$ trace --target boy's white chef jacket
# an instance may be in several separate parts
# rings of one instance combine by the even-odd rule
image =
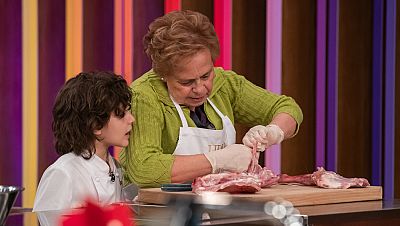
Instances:
[[[121,170],[117,170],[113,158],[109,155],[109,161],[111,168],[114,172],[116,178],[112,183],[109,173],[109,167],[106,162],[94,154],[91,158],[87,160],[80,156],[78,156],[73,153],[67,153],[58,158],[56,162],[49,166],[45,171],[39,183],[33,209],[34,212],[41,211],[66,209],[80,207],[88,197],[102,204],[108,204],[121,201],[121,186],[122,176]]]

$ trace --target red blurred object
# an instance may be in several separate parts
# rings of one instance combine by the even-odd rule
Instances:
[[[94,225],[99,226],[135,226],[135,224],[132,212],[128,207],[121,204],[118,204],[106,206],[103,207],[89,200],[86,202],[86,206],[82,208],[63,215],[60,220],[60,226],[90,226]]]

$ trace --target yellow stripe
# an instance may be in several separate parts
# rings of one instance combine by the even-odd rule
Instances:
[[[22,44],[23,62],[22,74],[23,78],[23,144],[23,185],[26,189],[22,194],[23,207],[33,207],[34,198],[37,185],[38,159],[38,145],[37,141],[38,135],[37,131],[38,122],[37,124],[38,115],[37,111],[38,101],[38,89],[37,91],[38,79],[38,4],[37,0],[23,0],[22,10],[23,42]],[[35,216],[24,216],[24,225],[37,225],[37,221]]]
[[[67,80],[82,71],[82,64],[83,52],[82,48],[83,44],[83,24],[82,26],[83,5],[82,0],[67,0],[66,3],[66,80]]]

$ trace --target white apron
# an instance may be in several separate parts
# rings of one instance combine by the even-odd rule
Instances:
[[[216,130],[193,127],[189,127],[187,121],[179,104],[174,101],[172,97],[170,97],[174,104],[177,110],[182,123],[182,127],[180,127],[179,137],[177,145],[173,155],[189,155],[202,154],[210,151],[214,151],[225,147],[236,142],[236,132],[234,126],[229,118],[221,113],[215,105],[207,97],[207,100],[213,108],[222,119],[223,129],[221,130]]]

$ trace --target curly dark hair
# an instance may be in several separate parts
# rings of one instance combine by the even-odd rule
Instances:
[[[210,21],[208,17],[200,13],[188,10],[183,10],[181,11],[173,11],[163,16],[158,18],[149,25],[149,29],[143,40],[145,52],[151,58],[153,70],[160,76],[167,76],[172,73],[174,69],[178,67],[181,62],[181,59],[195,54],[200,50],[209,49],[214,62],[219,55],[220,51],[218,38],[213,25]]]
[[[132,92],[126,81],[121,75],[117,75],[111,72],[91,72],[85,73],[83,72],[68,80],[60,90],[57,95],[53,109],[53,122],[52,127],[55,139],[55,147],[58,154],[61,155],[72,152],[87,159],[91,158],[95,151],[95,139],[99,139],[94,133],[95,130],[99,130],[105,126],[108,122],[112,112],[118,117],[124,117],[126,109],[130,109],[131,103]]]

